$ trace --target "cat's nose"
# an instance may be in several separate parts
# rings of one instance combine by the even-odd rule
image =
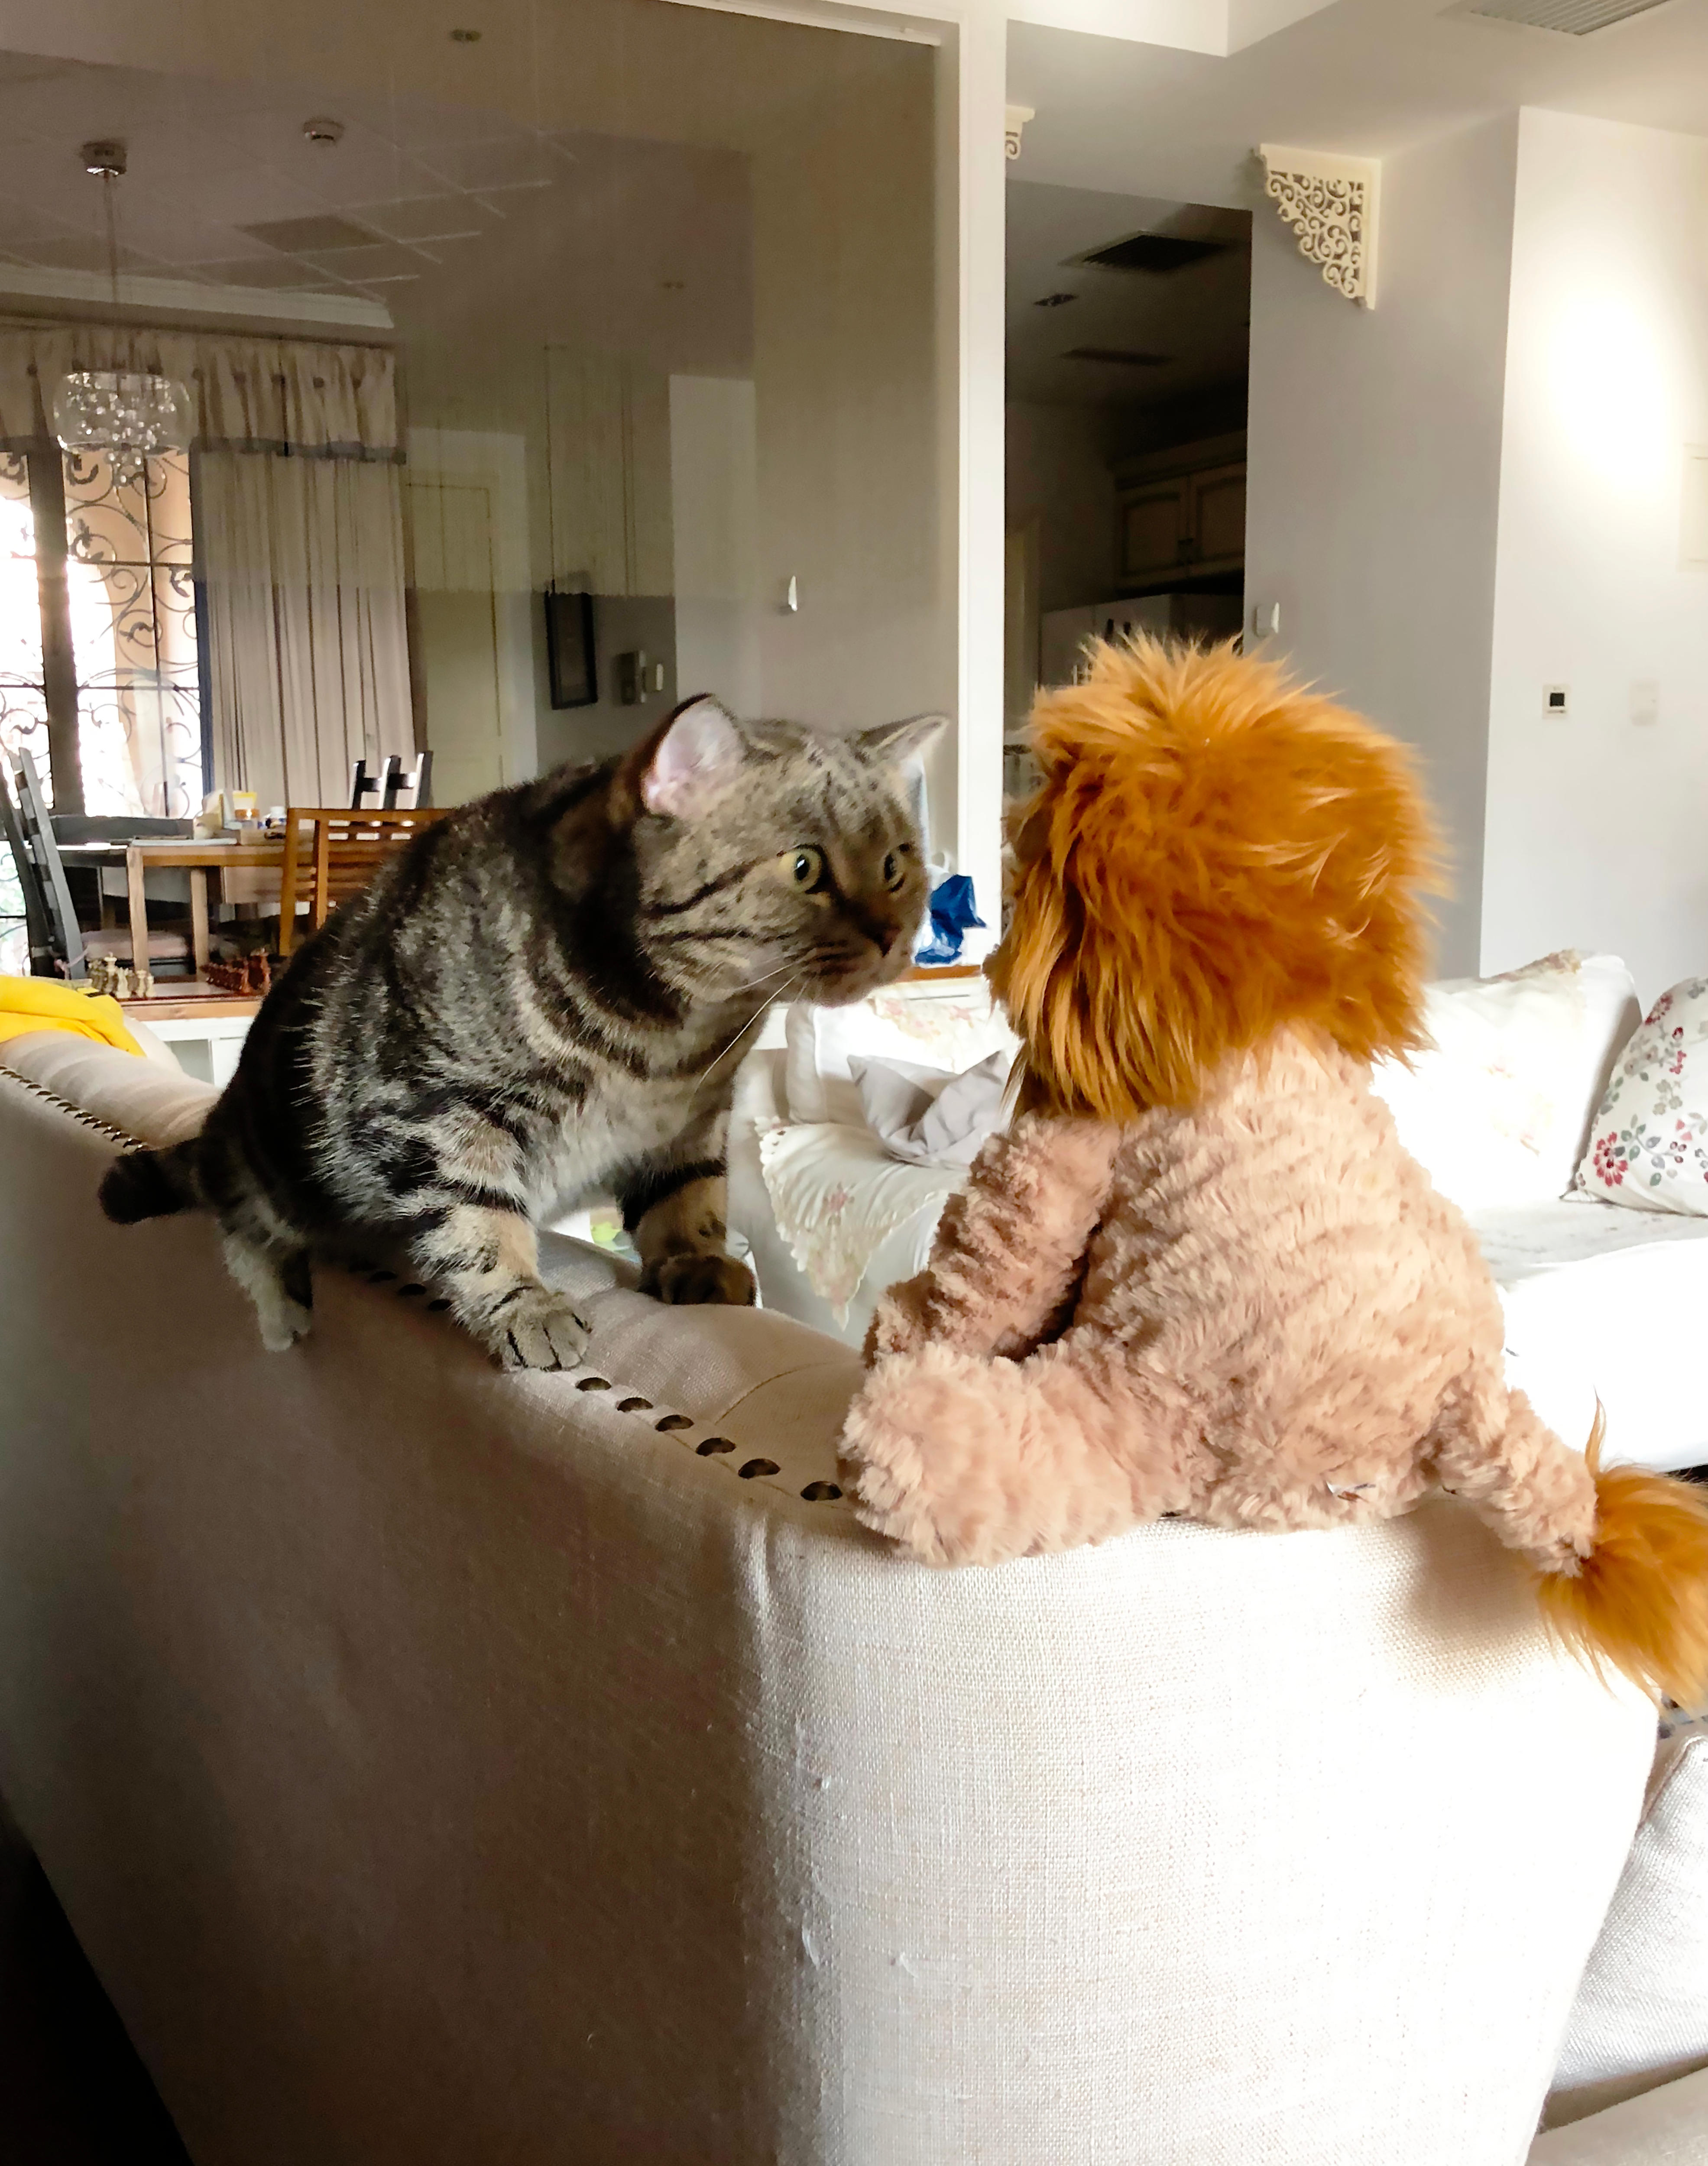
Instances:
[[[893,918],[886,914],[880,916],[869,909],[855,912],[855,920],[859,930],[878,949],[881,958],[887,958],[899,938],[901,928]]]

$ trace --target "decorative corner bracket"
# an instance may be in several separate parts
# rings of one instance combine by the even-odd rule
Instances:
[[[1345,298],[1369,309],[1375,305],[1381,162],[1265,144],[1256,152],[1265,168],[1265,193],[1296,235],[1301,256],[1320,267],[1323,280]]]
[[[1006,156],[1008,161],[1017,160],[1021,154],[1023,127],[1035,116],[1034,109],[1010,104],[1005,108],[1005,143]]]

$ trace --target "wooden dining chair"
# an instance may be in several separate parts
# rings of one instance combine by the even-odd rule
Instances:
[[[293,807],[287,810],[281,881],[279,953],[290,955],[299,933],[299,913],[306,905],[306,932],[316,930],[338,905],[362,890],[383,862],[386,854],[445,815],[442,810],[425,808],[377,811]]]

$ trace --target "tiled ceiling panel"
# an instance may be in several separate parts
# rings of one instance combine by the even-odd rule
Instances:
[[[468,198],[456,194],[441,194],[397,202],[378,202],[355,205],[355,215],[372,228],[394,240],[431,245],[479,236],[491,227],[494,214]]]
[[[373,241],[374,235],[369,229],[336,214],[322,214],[249,225],[238,228],[247,237],[283,252],[295,253],[360,247]]]

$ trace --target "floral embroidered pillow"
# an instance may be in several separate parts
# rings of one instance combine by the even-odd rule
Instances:
[[[1589,1149],[1578,1173],[1577,1187],[1593,1197],[1641,1209],[1708,1216],[1708,977],[1684,980],[1662,996],[1625,1050],[1591,1126]]]

